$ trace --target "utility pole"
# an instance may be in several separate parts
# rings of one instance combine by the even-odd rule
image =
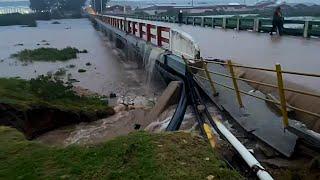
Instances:
[[[96,12],[96,0],[93,0],[93,8]]]
[[[100,3],[101,8],[100,6],[101,10],[101,15],[103,12],[103,0],[100,0],[101,4]]]

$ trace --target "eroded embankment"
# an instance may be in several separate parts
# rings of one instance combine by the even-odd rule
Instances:
[[[236,171],[228,169],[226,165],[211,149],[207,142],[197,136],[192,135],[188,133],[152,134],[144,132],[137,132],[129,134],[128,136],[118,137],[110,141],[96,145],[84,146],[71,146],[64,148],[49,147],[45,145],[24,140],[22,134],[11,128],[0,126],[0,157],[1,161],[0,166],[0,177],[7,179],[13,178],[18,179],[22,178],[25,179],[89,179],[204,179],[208,177],[212,179],[243,179]]]
[[[8,125],[16,128],[24,133],[29,140],[47,131],[61,126],[84,121],[93,121],[114,114],[114,110],[110,107],[106,101],[97,96],[87,97],[77,95],[72,89],[72,86],[65,86],[62,81],[57,81],[45,76],[41,76],[38,78],[29,80],[25,80],[14,78],[0,78],[0,125]]]

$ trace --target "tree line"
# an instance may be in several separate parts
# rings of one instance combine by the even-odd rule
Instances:
[[[30,0],[30,8],[36,12],[43,12],[62,11],[80,11],[86,0]]]

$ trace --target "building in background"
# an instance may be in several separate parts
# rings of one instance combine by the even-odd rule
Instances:
[[[10,0],[5,0],[0,1],[0,14],[18,13],[26,14],[34,12],[29,8],[30,2],[27,0],[16,1]]]

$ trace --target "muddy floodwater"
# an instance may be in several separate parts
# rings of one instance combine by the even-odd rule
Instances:
[[[142,96],[152,96],[157,93],[159,87],[153,87],[153,85],[145,85],[145,76],[142,69],[138,69],[135,62],[128,62],[118,50],[113,47],[112,43],[108,41],[106,37],[99,32],[95,30],[88,19],[66,19],[58,20],[61,24],[52,24],[53,21],[38,21],[38,27],[28,27],[12,26],[0,27],[0,77],[19,77],[25,79],[30,79],[42,74],[54,73],[62,68],[67,69],[64,79],[69,75],[72,79],[79,81],[73,84],[79,86],[101,94],[107,94],[114,92],[121,95]],[[77,48],[80,50],[87,49],[89,53],[83,54],[78,54],[78,58],[63,62],[43,62],[23,63],[10,57],[10,55],[24,49],[32,49],[42,47],[64,48],[68,46]],[[77,69],[85,69],[86,73],[79,73]],[[73,68],[66,67],[71,64],[76,66]],[[92,66],[85,66],[89,61]]]

